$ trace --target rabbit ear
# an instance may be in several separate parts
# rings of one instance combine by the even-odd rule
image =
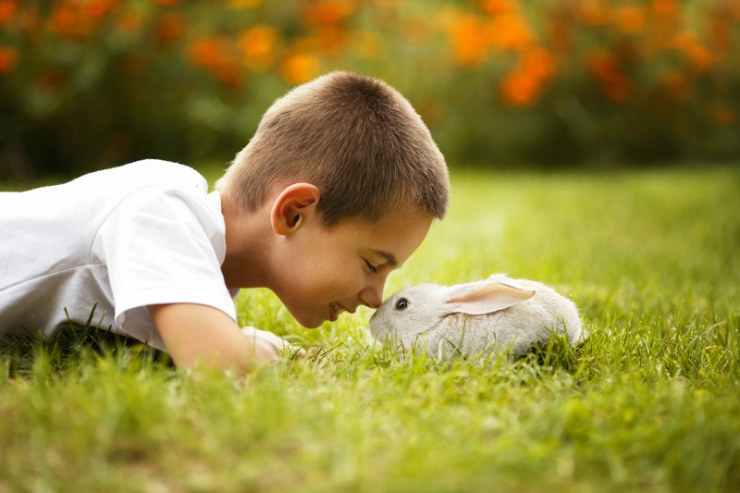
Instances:
[[[535,291],[516,288],[502,283],[484,283],[471,289],[470,285],[464,285],[452,288],[445,303],[445,309],[450,313],[461,313],[473,315],[487,314],[502,310],[524,301],[534,296]]]

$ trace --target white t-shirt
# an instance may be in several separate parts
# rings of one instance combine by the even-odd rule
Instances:
[[[65,184],[21,192],[0,192],[0,335],[42,332],[47,335],[70,322],[80,326],[89,325],[128,335],[160,349],[166,349],[147,310],[148,305],[166,303],[193,303],[211,306],[236,319],[232,295],[227,289],[220,268],[225,256],[225,228],[218,191],[209,194],[206,180],[193,169],[178,164],[155,160],[145,160],[116,168],[92,173]]]

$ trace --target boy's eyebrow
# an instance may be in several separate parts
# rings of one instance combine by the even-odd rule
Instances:
[[[397,266],[399,264],[398,263],[394,255],[391,253],[380,250],[373,250],[373,254],[374,253],[382,257],[393,267]]]

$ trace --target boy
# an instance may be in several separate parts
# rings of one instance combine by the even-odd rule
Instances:
[[[255,330],[248,339],[238,329],[232,297],[239,288],[266,287],[274,291],[298,322],[312,328],[360,305],[379,306],[387,274],[405,261],[424,239],[434,217],[442,218],[448,205],[449,183],[444,159],[418,115],[404,98],[381,80],[337,71],[295,88],[268,108],[253,136],[209,195],[206,182],[196,171],[177,164],[148,160],[90,174],[66,184],[18,193],[0,193],[0,334],[41,331],[47,335],[70,322],[84,326],[91,317],[92,325],[128,335],[169,352],[177,367],[205,366],[244,373],[255,365],[278,358],[272,334]]]

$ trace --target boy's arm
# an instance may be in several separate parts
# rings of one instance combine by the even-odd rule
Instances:
[[[274,345],[253,337],[249,338],[244,335],[233,320],[223,312],[211,306],[183,303],[150,305],[149,310],[156,326],[177,368],[189,368],[197,365],[222,371],[231,370],[241,375],[248,373],[257,366],[280,359],[278,350]]]

